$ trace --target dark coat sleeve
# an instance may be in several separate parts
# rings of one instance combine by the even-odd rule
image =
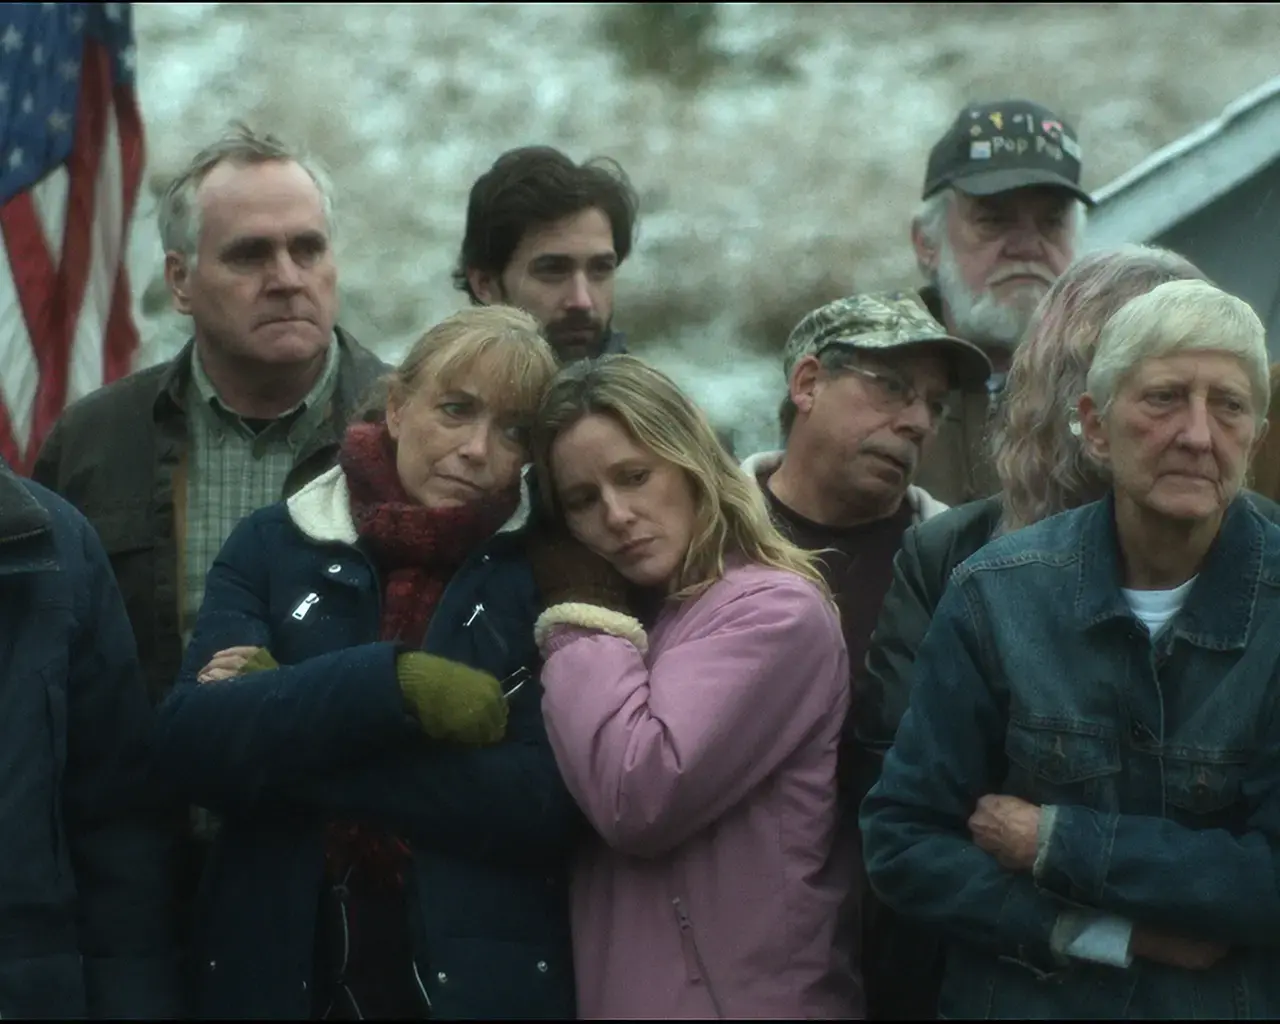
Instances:
[[[70,645],[67,696],[67,772],[63,796],[65,821],[78,892],[80,952],[83,958],[89,1014],[94,1017],[170,1017],[178,1011],[173,905],[173,841],[145,787],[147,745],[154,718],[140,671],[129,621],[105,553],[92,529],[80,522],[80,551],[70,552],[67,561],[81,560],[82,583],[76,596],[74,630]]]
[[[848,773],[843,782],[853,806],[857,806],[878,778],[884,755],[891,745],[909,702],[911,676],[917,652],[927,631],[943,589],[936,580],[931,580],[923,564],[917,526],[905,532],[901,547],[894,560],[893,578],[874,631],[864,665],[855,671],[853,707],[845,729],[852,730]]]
[[[552,861],[563,857],[579,826],[578,812],[561,781],[546,737],[536,691],[521,694],[512,705],[506,741],[493,747],[471,748],[429,740],[404,707],[395,673],[396,644],[371,643],[324,654],[293,665],[220,682],[197,684],[196,674],[216,651],[235,645],[272,646],[267,606],[271,546],[259,516],[251,516],[234,529],[209,574],[204,601],[177,685],[161,707],[156,772],[178,790],[174,796],[227,815],[303,809],[325,817],[375,821],[415,839],[470,856],[507,862]]]
[[[327,817],[370,821],[417,842],[462,856],[518,867],[534,864],[561,865],[587,824],[563,783],[545,732],[540,705],[540,690],[527,688],[512,703],[506,741],[490,747],[470,748],[418,739],[338,772],[282,788],[276,796],[312,808]]]
[[[1041,966],[1052,962],[1048,943],[1062,903],[1037,885],[1028,873],[1010,872],[974,843],[965,824],[981,796],[996,791],[1004,769],[1004,737],[1007,730],[1008,694],[1001,685],[991,683],[990,642],[963,591],[952,586],[941,601],[920,650],[912,703],[884,760],[882,776],[862,805],[860,822],[866,871],[875,894],[897,913],[948,933],[953,939]]]
[[[396,644],[373,642],[320,655],[298,664],[213,683],[198,684],[195,676],[215,652],[236,645],[272,647],[267,605],[271,550],[261,517],[255,514],[238,523],[209,572],[200,614],[175,687],[159,709],[155,764],[158,777],[180,798],[224,814],[249,810],[278,786],[324,776],[421,733],[405,709],[395,674]]]

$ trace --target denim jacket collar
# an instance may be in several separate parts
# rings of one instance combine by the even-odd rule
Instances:
[[[1264,536],[1263,525],[1245,497],[1239,495],[1226,510],[1217,538],[1207,554],[1184,607],[1171,626],[1171,639],[1180,637],[1201,648],[1216,650],[1244,649],[1250,633],[1263,562]],[[1076,614],[1086,628],[1117,618],[1133,618],[1122,594],[1123,564],[1115,523],[1114,496],[1091,504],[1080,524],[1077,592],[1075,603]]]

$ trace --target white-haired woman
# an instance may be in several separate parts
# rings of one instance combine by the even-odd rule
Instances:
[[[811,556],[789,543],[772,526],[760,491],[722,448],[702,413],[667,377],[630,356],[613,356],[563,368],[543,398],[534,434],[535,465],[552,506],[572,535],[529,552],[547,608],[538,623],[547,732],[567,785],[602,838],[585,849],[572,877],[574,949],[580,1015],[586,1018],[844,1018],[861,1015],[861,998],[847,951],[838,948],[837,925],[854,859],[837,849],[836,752],[849,699],[847,653],[833,604]]]
[[[1280,911],[1280,693],[1273,684],[1280,656],[1280,531],[1240,495],[1250,456],[1259,440],[1270,394],[1263,326],[1246,304],[1203,281],[1171,281],[1129,301],[1106,322],[1078,409],[1086,447],[1112,476],[1109,496],[995,540],[957,569],[919,652],[911,701],[877,785],[862,806],[867,872],[878,895],[896,911],[940,928],[950,941],[939,1012],[948,1017],[1258,1017],[1280,1012],[1275,924]]]
[[[1085,254],[1068,267],[1046,294],[1014,355],[996,421],[991,455],[1001,484],[998,494],[948,510],[906,531],[894,564],[892,584],[884,599],[864,665],[854,667],[853,754],[843,766],[846,804],[853,815],[875,780],[907,706],[914,659],[954,568],[996,536],[1103,497],[1110,485],[1106,470],[1085,455],[1075,409],[1104,324],[1127,301],[1173,279],[1203,279],[1203,274],[1181,255],[1155,247],[1127,245]],[[920,1019],[933,1017],[942,976],[939,932],[899,917],[872,897],[863,901],[863,964],[869,1016],[885,1019]]]

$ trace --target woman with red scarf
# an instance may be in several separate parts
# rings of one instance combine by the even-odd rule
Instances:
[[[426,333],[391,378],[384,417],[349,427],[336,467],[279,504],[247,516],[232,533],[209,574],[204,602],[177,686],[160,711],[157,767],[180,799],[214,810],[222,820],[198,903],[195,1011],[201,1017],[314,1019],[567,1018],[574,1012],[564,868],[581,821],[558,775],[542,721],[533,624],[541,608],[524,547],[532,508],[524,476],[528,425],[556,363],[533,318],[511,308],[485,307],[462,311]]]

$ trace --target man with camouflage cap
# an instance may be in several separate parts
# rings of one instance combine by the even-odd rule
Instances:
[[[995,368],[987,390],[964,398],[940,426],[938,439],[920,469],[918,482],[947,503],[956,505],[997,492],[998,486],[987,444],[989,414],[1000,393],[1013,350],[1024,335],[1036,305],[1074,256],[1083,229],[1085,209],[1094,202],[1081,185],[1081,150],[1071,126],[1052,111],[1023,99],[966,105],[930,152],[920,208],[911,225],[911,239],[920,271],[928,282],[919,295],[948,332],[981,346]]]
[[[991,371],[989,361],[977,346],[949,335],[911,293],[897,292],[838,299],[806,315],[792,332],[783,356],[788,392],[780,415],[786,450],[752,456],[742,465],[759,481],[778,527],[802,548],[823,551],[822,568],[839,606],[851,665],[860,667],[892,573],[892,561],[907,527],[947,507],[911,483],[923,453],[945,414],[953,391],[981,391]]]
[[[861,667],[891,579],[893,561],[908,527],[947,508],[911,481],[955,394],[982,393],[992,367],[979,347],[948,334],[911,292],[893,292],[838,299],[806,315],[790,335],[783,360],[788,389],[780,415],[786,450],[752,456],[742,465],[760,484],[776,526],[800,548],[821,552],[820,567],[838,605],[852,673]],[[841,854],[857,860],[856,770],[861,761],[854,746],[856,706],[845,723],[839,758],[842,815]],[[868,909],[846,915],[840,946],[853,959],[863,944],[862,916]],[[867,988],[870,995],[876,979],[868,978]]]

